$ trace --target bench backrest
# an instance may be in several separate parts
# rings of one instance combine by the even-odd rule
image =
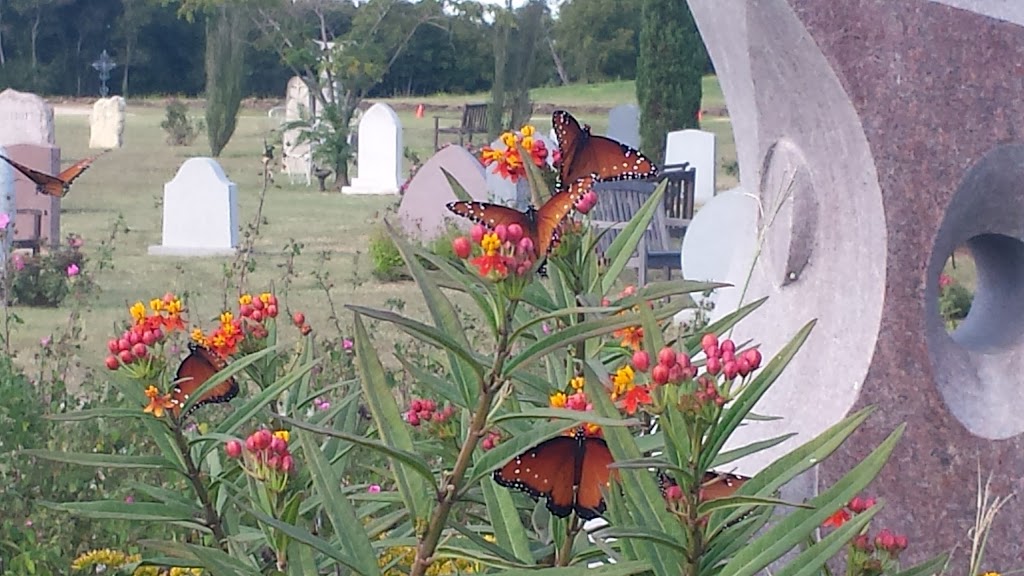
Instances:
[[[461,127],[464,132],[483,133],[487,133],[487,116],[488,104],[466,104],[464,107]]]

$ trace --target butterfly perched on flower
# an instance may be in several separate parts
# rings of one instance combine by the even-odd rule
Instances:
[[[192,394],[218,372],[226,366],[226,362],[219,356],[204,346],[194,343],[189,343],[190,354],[180,364],[176,374],[175,385],[171,393],[172,410],[176,417],[189,400]],[[238,395],[240,387],[232,376],[211,388],[180,417],[182,421],[204,405],[229,402]]]
[[[73,182],[90,167],[93,162],[106,151],[96,156],[80,160],[62,171],[55,176],[31,168],[0,154],[0,158],[5,161],[35,184],[37,192],[54,197],[61,198],[67,195]]]

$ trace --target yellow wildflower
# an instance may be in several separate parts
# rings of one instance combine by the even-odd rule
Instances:
[[[520,134],[525,138],[533,136],[535,132],[535,128],[531,125],[527,124],[522,126],[520,130]]]
[[[253,300],[252,295],[248,294],[244,294],[239,297],[239,305],[251,305]]]
[[[149,304],[150,308],[154,312],[160,312],[164,307],[164,303],[162,299],[151,299]]]
[[[146,389],[145,394],[150,400],[149,404],[144,409],[144,413],[149,413],[158,418],[162,418],[166,409],[171,409],[174,405],[169,394],[161,394],[159,389],[151,385]]]
[[[261,301],[265,304],[269,304],[271,300],[272,296],[272,294],[268,293],[261,293],[259,297],[260,301]]]
[[[626,365],[617,370],[612,380],[613,385],[612,400],[616,399],[630,390],[634,385],[635,373],[631,366]]]
[[[283,430],[278,430],[273,432],[273,436],[282,440],[287,443],[290,441],[290,431],[281,429]]]
[[[501,245],[501,242],[497,234],[493,232],[487,232],[481,240],[481,246],[487,256],[491,256],[496,254]]]
[[[1000,576],[1002,575],[998,572],[994,571],[988,571],[981,575],[982,576]]]
[[[563,392],[560,391],[553,394],[549,398],[551,407],[556,408],[564,408],[567,403],[567,395]]]
[[[191,340],[199,344],[205,345],[207,339],[206,338],[201,328],[196,327],[192,330],[190,334]]]
[[[169,571],[169,576],[201,576],[203,572],[202,568],[194,567],[195,568],[173,567]]]
[[[107,570],[113,571],[122,566],[142,560],[140,555],[129,555],[123,552],[105,548],[107,549],[91,550],[80,555],[71,564],[72,569],[77,570],[88,570],[94,566],[101,565],[105,566]]]
[[[576,391],[582,390],[585,384],[585,380],[582,376],[578,376],[571,379],[569,383],[572,388]]]
[[[129,309],[129,311],[136,324],[140,324],[143,323],[146,317],[146,309],[142,302],[140,301],[132,305]]]
[[[526,136],[522,138],[521,142],[521,146],[527,151],[532,150],[533,144],[534,146],[534,141],[533,137]]]
[[[168,303],[164,303],[164,310],[172,317],[180,315],[183,310],[183,305],[181,299],[175,299]]]
[[[501,135],[501,141],[507,148],[514,149],[516,141],[516,135],[512,132],[506,132]]]
[[[220,316],[220,321],[221,325],[225,327],[225,328],[231,324],[234,318],[232,313],[229,311],[224,311]]]

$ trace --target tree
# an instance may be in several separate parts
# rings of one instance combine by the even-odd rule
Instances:
[[[635,77],[639,47],[640,15],[636,0],[573,0],[562,5],[559,10],[559,17],[555,24],[554,34],[558,45],[562,47],[565,66],[570,77],[581,82],[590,82],[611,79],[631,79]]]
[[[545,18],[549,15],[546,4],[541,0],[531,0],[520,9],[513,11],[512,0],[506,0],[505,10],[495,9],[494,54],[495,74],[491,92],[491,101],[488,111],[488,130],[492,138],[508,127],[518,127],[529,120],[533,108],[529,93],[529,88],[535,84],[539,49],[542,45],[546,48]]]
[[[642,25],[640,33],[640,51],[637,67],[636,91],[641,113],[640,132],[645,153],[654,159],[664,158],[665,140],[668,131],[699,127],[698,118],[702,95],[702,76],[706,66],[706,52],[692,15],[686,3],[679,0],[642,0]]]
[[[248,18],[242,6],[232,3],[226,3],[212,9],[206,20],[206,119],[208,140],[212,157],[218,157],[231,138],[236,127],[238,114],[243,96],[243,84],[245,77],[246,36],[248,28]]]

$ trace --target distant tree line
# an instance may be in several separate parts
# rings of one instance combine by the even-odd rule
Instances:
[[[108,83],[111,93],[133,96],[169,94],[202,95],[206,86],[208,10],[193,11],[183,18],[180,3],[172,0],[0,0],[0,89],[8,87],[51,95],[88,96],[99,94],[99,74],[90,66],[105,49],[117,63]],[[629,79],[636,77],[641,23],[639,3],[632,0],[568,0],[561,5],[557,19],[545,10],[537,31],[517,35],[537,44],[528,52],[536,55],[527,80],[531,86],[566,83]],[[469,0],[463,0],[456,10],[445,10],[443,21],[419,27],[369,95],[374,96],[480,92],[490,90],[495,74],[495,35],[501,32],[501,20],[496,22],[488,8]],[[281,96],[293,69],[281,60],[280,51],[254,28],[245,45],[245,76],[241,86],[244,96]],[[330,22],[311,17],[304,23],[311,41],[320,37],[324,25],[340,36],[353,26],[366,2],[331,0]],[[251,6],[269,5],[293,0],[252,0]],[[416,10],[404,0],[396,0],[394,10]],[[327,0],[296,0],[301,3]]]

